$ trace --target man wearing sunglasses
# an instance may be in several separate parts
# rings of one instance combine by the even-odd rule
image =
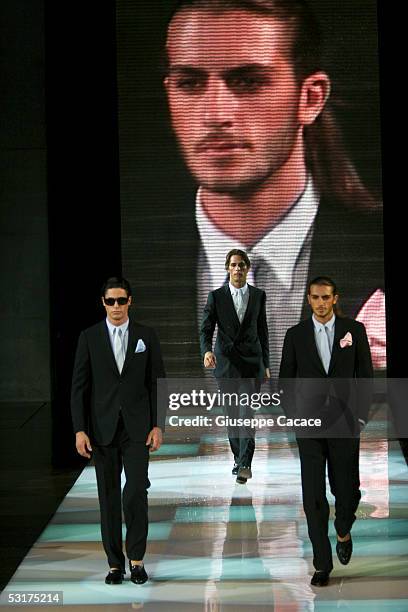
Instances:
[[[123,491],[123,510],[127,529],[126,536],[126,547],[132,582],[142,584],[149,579],[143,565],[148,529],[147,499],[149,451],[156,451],[162,443],[163,419],[157,408],[157,379],[165,376],[159,341],[153,329],[141,325],[129,319],[128,314],[132,299],[130,285],[126,279],[114,277],[107,280],[102,288],[101,300],[106,312],[106,319],[82,332],[79,338],[73,373],[71,403],[72,415],[78,454],[88,458],[93,455],[96,472],[101,518],[102,539],[110,570],[105,579],[106,584],[121,584],[125,573],[125,559],[122,548],[121,471],[124,466],[126,482]]]

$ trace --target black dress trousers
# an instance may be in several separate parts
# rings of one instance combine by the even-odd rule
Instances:
[[[101,529],[103,545],[108,559],[109,566],[124,569],[125,565],[122,543],[122,501],[126,528],[126,554],[129,559],[138,560],[143,559],[146,548],[148,529],[148,514],[147,491],[150,485],[148,477],[149,447],[143,442],[133,442],[127,433],[120,413],[116,431],[112,441],[109,445],[103,446],[93,445],[93,453],[96,472],[101,518]],[[121,475],[123,466],[125,471],[126,483],[121,494]]]
[[[253,457],[255,449],[255,428],[247,426],[236,426],[232,424],[227,426],[228,436],[231,450],[234,457],[234,463],[240,467],[251,467]],[[232,379],[220,379],[218,382],[220,393],[239,397],[251,396],[254,392],[259,392],[260,386],[260,381],[255,379],[238,378]],[[227,416],[231,423],[237,422],[236,419],[251,419],[256,416],[256,412],[248,405],[239,401],[235,404],[233,400],[231,402],[225,401],[223,407],[225,416]]]
[[[329,504],[326,495],[326,464],[331,492],[335,498],[335,519],[334,523],[336,532],[342,538],[349,533],[356,518],[355,514],[361,497],[359,475],[359,438],[341,438],[313,439],[297,438],[301,465],[301,472],[303,499],[303,505],[307,521],[309,535],[313,549],[313,562],[315,569],[320,570],[331,571],[333,567],[331,544],[328,536]]]

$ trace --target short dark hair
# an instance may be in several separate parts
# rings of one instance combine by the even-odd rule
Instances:
[[[225,265],[225,269],[228,270],[228,269],[230,262],[231,257],[235,255],[239,256],[243,259],[246,264],[247,268],[250,268],[250,260],[247,254],[243,250],[235,248],[229,251],[226,257]]]
[[[125,278],[121,277],[109,277],[103,284],[101,290],[101,296],[104,297],[106,293],[109,289],[117,288],[121,288],[125,290],[129,298],[132,294],[132,292],[130,284]]]
[[[308,290],[307,292],[309,296],[310,294],[310,290],[312,285],[325,286],[330,286],[332,289],[333,295],[337,295],[337,287],[335,283],[330,277],[326,276],[319,276],[309,281],[308,286]]]

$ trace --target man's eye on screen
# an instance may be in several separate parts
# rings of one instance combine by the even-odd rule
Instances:
[[[203,81],[196,78],[191,77],[185,78],[176,79],[175,84],[176,88],[183,91],[185,93],[198,93],[203,89],[204,85]]]
[[[266,79],[258,76],[241,76],[237,77],[232,77],[227,80],[227,84],[229,88],[233,91],[237,93],[255,93],[261,89],[267,82]]]

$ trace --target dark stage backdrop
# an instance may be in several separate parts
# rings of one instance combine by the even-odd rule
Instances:
[[[214,266],[222,271],[225,253],[222,247],[213,249],[208,241],[207,262],[200,246],[195,214],[196,184],[185,166],[172,133],[163,84],[163,51],[167,23],[175,3],[167,1],[139,2],[132,0],[117,0],[117,58],[119,142],[123,272],[135,288],[134,314],[137,319],[155,327],[161,339],[168,373],[175,376],[197,375],[201,372],[197,333],[203,301],[216,280],[209,275]],[[345,147],[363,182],[378,206],[365,208],[362,199],[355,197],[348,206],[332,198],[322,198],[316,222],[312,228],[310,259],[306,256],[297,286],[280,287],[277,295],[267,289],[275,375],[285,328],[307,314],[306,304],[293,303],[293,291],[298,291],[307,276],[321,274],[331,275],[338,282],[343,313],[358,318],[367,323],[376,369],[385,368],[385,332],[382,218],[379,102],[377,8],[375,0],[314,0],[312,4],[322,25],[326,40],[324,65],[332,80],[330,104],[341,130]],[[290,316],[283,316],[285,300],[289,304]],[[272,256],[267,249],[262,254],[266,260]]]
[[[2,357],[0,367],[0,401],[13,402],[43,402],[50,400],[50,349],[49,324],[50,310],[48,301],[49,289],[48,275],[49,261],[47,211],[47,148],[46,143],[44,77],[44,10],[42,2],[18,2],[6,0],[0,3],[0,36],[1,42],[0,73],[0,274],[4,297],[0,306],[0,334],[2,346]]]

